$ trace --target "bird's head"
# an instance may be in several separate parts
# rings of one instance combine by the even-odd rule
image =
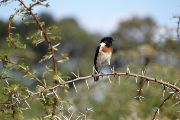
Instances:
[[[100,43],[106,43],[104,44],[108,47],[111,47],[112,45],[113,40],[114,41],[112,37],[106,37],[102,38],[102,39]]]

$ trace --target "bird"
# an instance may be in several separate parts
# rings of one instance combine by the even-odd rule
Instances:
[[[97,46],[94,58],[94,62],[95,74],[99,74],[101,72],[101,68],[105,66],[109,66],[110,64],[110,62],[113,50],[112,46],[112,42],[114,41],[112,37],[105,37],[103,38],[102,38],[99,45]],[[95,76],[97,77],[94,77],[94,81],[98,81],[99,80],[99,76]]]

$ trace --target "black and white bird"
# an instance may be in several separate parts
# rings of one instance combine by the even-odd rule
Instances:
[[[104,37],[100,42],[99,46],[97,47],[94,59],[94,62],[95,74],[99,74],[101,72],[101,68],[105,66],[109,66],[110,65],[110,61],[113,49],[112,46],[113,38],[111,37]],[[99,77],[94,77],[94,81],[98,81]]]

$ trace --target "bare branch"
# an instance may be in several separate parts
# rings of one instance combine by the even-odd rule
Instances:
[[[180,92],[180,88],[179,87],[167,82],[160,80],[159,80],[155,78],[150,77],[139,74],[129,73],[128,75],[126,72],[122,73],[118,73],[116,72],[114,73],[104,74],[100,74],[90,75],[82,77],[78,77],[74,79],[67,81],[63,83],[60,83],[51,87],[47,88],[45,88],[41,91],[34,93],[33,93],[30,95],[26,96],[22,98],[19,98],[19,101],[24,101],[27,100],[32,97],[38,95],[42,93],[42,92],[51,91],[61,86],[63,86],[67,84],[75,83],[75,82],[80,81],[93,80],[89,78],[92,78],[100,76],[123,76],[136,77],[144,79],[145,81],[154,82],[154,83],[162,85],[168,87],[166,88],[170,88],[170,89],[175,92],[173,92],[170,94],[174,93],[172,94]],[[18,101],[14,101],[13,103],[9,104],[3,103],[7,106],[11,106],[19,103],[18,102]]]
[[[156,110],[153,116],[152,120],[156,120],[155,119],[160,110],[163,106],[167,100],[168,100],[173,96],[171,95],[175,95],[173,94],[175,93],[171,94],[165,99],[162,101],[162,102]]]

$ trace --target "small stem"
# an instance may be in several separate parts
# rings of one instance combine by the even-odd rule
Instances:
[[[160,110],[167,100],[169,100],[174,93],[172,94],[171,94],[165,99],[163,101],[159,106],[155,112],[153,116],[152,120],[155,120],[156,117],[159,110]]]

